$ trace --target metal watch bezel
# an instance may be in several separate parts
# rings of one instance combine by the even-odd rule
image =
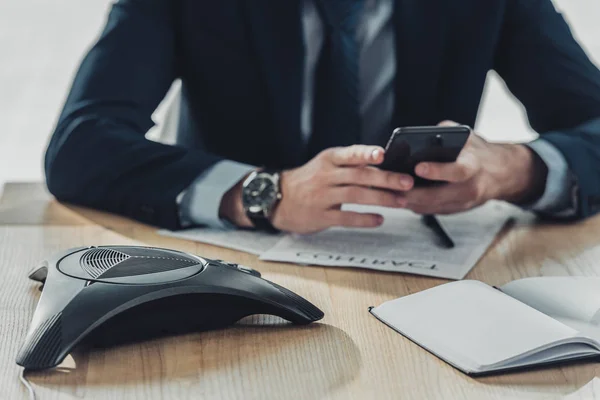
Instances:
[[[280,175],[278,172],[272,173],[258,170],[260,171],[253,171],[244,181],[242,187],[242,201],[243,207],[246,213],[254,217],[269,218],[274,209],[276,204],[281,200],[282,196],[280,189]],[[247,187],[250,183],[257,179],[267,179],[272,183],[276,190],[276,194],[272,202],[264,206],[254,205],[250,205],[246,203],[244,194]]]

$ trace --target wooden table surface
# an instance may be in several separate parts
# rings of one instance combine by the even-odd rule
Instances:
[[[17,379],[21,369],[14,362],[39,296],[38,286],[26,278],[28,271],[53,252],[76,246],[111,244],[142,244],[167,247],[237,262],[259,270],[265,277],[302,295],[325,312],[325,319],[303,328],[285,324],[271,318],[259,317],[230,329],[173,337],[89,352],[74,352],[58,370],[28,374],[39,399],[280,399],[288,398],[391,399],[489,399],[504,398],[531,399],[558,399],[579,389],[600,373],[600,368],[594,362],[479,378],[471,378],[454,369],[374,319],[366,310],[369,306],[435,286],[447,281],[418,276],[338,268],[311,267],[259,261],[256,256],[203,244],[158,236],[155,228],[104,213],[56,203],[40,183],[8,183],[0,200],[0,318],[0,399],[26,399],[26,392]],[[506,230],[467,277],[498,285],[523,277],[549,275],[600,275],[600,217],[582,223],[563,225],[520,224]]]

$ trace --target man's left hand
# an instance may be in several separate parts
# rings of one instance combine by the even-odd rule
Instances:
[[[416,166],[415,173],[425,179],[448,182],[444,185],[424,188],[414,188],[406,193],[406,207],[420,214],[447,214],[465,211],[480,205],[491,199],[503,200],[517,204],[525,204],[532,203],[542,195],[546,184],[547,168],[543,161],[527,146],[519,144],[501,144],[489,143],[473,132],[456,161],[452,163],[423,162]],[[439,124],[447,126],[457,124],[449,120]]]

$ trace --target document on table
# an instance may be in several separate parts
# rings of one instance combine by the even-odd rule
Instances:
[[[179,238],[206,243],[258,255],[262,254],[277,244],[277,242],[284,236],[281,234],[272,234],[248,230],[244,230],[205,228],[194,228],[178,231],[160,230],[158,233],[164,236]]]
[[[441,247],[434,232],[423,224],[420,216],[406,210],[353,205],[348,205],[343,208],[363,212],[376,212],[384,215],[385,221],[381,227],[369,229],[334,228],[312,235],[271,234],[246,230],[233,230],[206,228],[196,228],[173,232],[165,230],[158,231],[162,235],[196,241],[259,255],[264,260],[328,266],[363,268],[386,271],[410,273],[452,279],[462,279],[476,263],[490,245],[499,231],[514,212],[509,206],[498,202],[490,202],[484,206],[464,213],[437,217],[457,245],[451,249]]]
[[[288,235],[259,257],[263,260],[330,266],[364,268],[385,271],[410,273],[450,279],[463,279],[485,252],[511,215],[509,207],[499,202],[491,202],[484,206],[464,213],[438,217],[440,222],[455,242],[456,246],[450,249],[439,246],[437,236],[421,222],[420,216],[406,210],[351,205],[343,208],[361,212],[374,212],[382,214],[386,220],[382,226],[374,229],[334,228],[312,235]]]

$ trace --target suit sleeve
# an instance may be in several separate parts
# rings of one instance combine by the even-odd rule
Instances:
[[[226,220],[220,218],[219,211],[222,198],[229,189],[257,167],[229,160],[225,160],[216,164],[212,167],[206,170],[182,193],[179,205],[181,226],[185,228],[190,226],[199,225],[223,229],[235,227]]]
[[[530,124],[540,134],[542,138],[561,152],[574,179],[573,191],[575,200],[573,218],[585,218],[600,211],[600,72],[574,38],[562,15],[555,10],[551,0],[506,0],[507,4],[502,33],[498,44],[494,68],[505,81],[509,89],[523,104],[527,112]]]
[[[161,144],[147,140],[144,135],[153,125],[151,116],[178,74],[176,43],[177,28],[174,22],[176,1],[164,0],[120,0],[113,5],[104,30],[81,64],[46,152],[45,163],[47,185],[51,193],[60,200],[117,213],[151,224],[171,229],[179,228],[180,224],[176,197],[204,171],[219,161],[220,157],[202,151]]]

